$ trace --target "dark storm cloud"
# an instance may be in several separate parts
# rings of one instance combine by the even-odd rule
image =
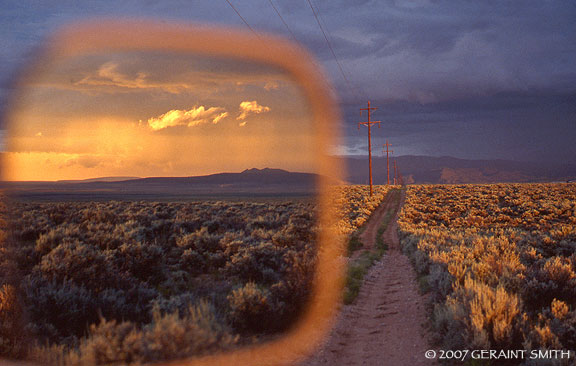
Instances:
[[[449,155],[467,158],[493,159],[497,158],[530,161],[573,161],[576,156],[575,132],[576,128],[576,92],[568,93],[539,93],[515,92],[479,97],[470,97],[456,100],[425,104],[404,101],[375,103],[381,107],[372,117],[376,120],[382,120],[382,129],[373,128],[372,133],[374,146],[380,146],[387,139],[394,142],[396,154],[414,154],[440,156]],[[366,129],[357,130],[356,123],[348,123],[345,127],[349,143],[356,153],[366,145]],[[346,120],[359,121],[357,112],[351,109]]]
[[[364,20],[355,28],[362,30],[356,49],[349,46],[338,49],[351,51],[342,56],[354,70],[355,82],[368,92],[374,105],[380,107],[373,117],[383,121],[383,129],[373,129],[374,146],[381,146],[385,139],[395,140],[396,153],[403,154],[451,155],[470,158],[505,158],[523,160],[555,160],[576,161],[576,149],[571,141],[576,140],[576,29],[573,25],[576,18],[576,6],[567,2],[423,2],[411,2],[414,7],[406,8],[390,3],[386,11],[361,14]],[[366,152],[366,130],[357,131],[356,122],[365,119],[358,116],[358,105],[346,104],[344,111],[349,152]],[[350,16],[343,19],[342,28],[351,27]],[[332,7],[333,17],[337,19],[337,7]],[[350,90],[346,95],[352,100],[356,97]],[[337,80],[341,90],[346,90],[342,81]]]
[[[358,84],[379,98],[416,100],[424,103],[471,94],[479,95],[501,91],[554,86],[556,80],[574,74],[576,28],[572,26],[576,17],[576,7],[568,2],[519,1],[513,2],[415,2],[403,1],[379,6],[373,3],[355,8],[349,4],[344,17],[335,4],[325,9],[324,18],[335,34],[345,33],[347,29],[354,30],[357,47],[336,47],[342,59],[349,59],[348,68],[352,69]]]
[[[358,109],[370,98],[379,109],[374,117],[383,121],[382,129],[374,131],[375,146],[387,138],[394,141],[397,153],[448,155],[471,158],[552,159],[556,157],[576,162],[576,112],[576,5],[571,1],[547,0],[476,1],[394,0],[313,0],[337,56],[350,83],[344,81],[306,0],[273,0],[297,39],[319,58],[336,87],[340,99],[348,152],[366,153],[365,130],[357,131]],[[105,16],[151,17],[191,22],[206,22],[246,27],[225,1],[190,1],[184,0],[145,1],[76,1],[40,2],[28,0],[5,0],[0,17],[0,30],[3,34],[0,49],[0,89],[28,57],[29,51],[59,25],[88,17]],[[253,28],[291,37],[267,0],[231,1]],[[0,109],[9,91],[4,87],[0,92]]]

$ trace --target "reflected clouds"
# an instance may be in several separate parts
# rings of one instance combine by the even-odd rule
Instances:
[[[271,110],[269,107],[260,105],[257,101],[253,100],[255,101],[245,101],[241,102],[239,106],[240,108],[241,113],[240,114],[237,118],[237,120],[245,120],[249,115],[254,114],[258,114],[268,112]]]
[[[189,110],[171,110],[157,117],[148,119],[148,125],[155,131],[171,127],[180,126],[194,127],[200,125],[209,123],[216,124],[222,119],[228,116],[228,112],[224,111],[224,108],[218,107],[213,107],[205,108],[203,105],[198,107],[195,107]]]
[[[43,74],[24,88],[24,96],[11,117],[10,135],[5,156],[6,180],[46,180],[79,179],[107,176],[188,176],[266,167],[280,168],[293,171],[313,171],[312,118],[300,90],[283,71],[270,66],[245,61],[166,53],[127,52],[123,54],[83,55],[55,65],[46,65]]]

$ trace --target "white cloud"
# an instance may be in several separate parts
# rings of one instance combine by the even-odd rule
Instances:
[[[224,118],[228,116],[228,112],[226,112],[224,108],[216,107],[205,108],[204,105],[187,110],[171,110],[159,116],[148,119],[148,123],[149,127],[156,131],[170,127],[181,126],[185,126],[192,127],[210,123],[215,124],[219,123]]]
[[[260,105],[257,101],[244,101],[239,104],[240,110],[240,114],[237,118],[237,120],[244,120],[248,115],[253,114],[258,114],[268,112],[271,110],[269,107]]]

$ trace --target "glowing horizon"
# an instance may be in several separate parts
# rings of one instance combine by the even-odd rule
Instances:
[[[40,78],[25,87],[24,96],[11,116],[3,157],[5,181],[41,181],[76,180],[115,176],[192,176],[262,167],[276,168],[291,171],[314,171],[314,160],[311,117],[300,91],[282,70],[250,62],[175,54],[134,53],[82,56],[47,68]]]

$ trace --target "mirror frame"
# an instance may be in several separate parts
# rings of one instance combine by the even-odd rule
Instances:
[[[54,63],[66,58],[99,51],[147,51],[192,52],[208,56],[228,57],[268,64],[282,68],[297,83],[310,105],[314,126],[315,153],[318,158],[318,191],[319,225],[317,261],[309,304],[296,324],[275,340],[219,354],[157,363],[153,365],[287,365],[302,359],[311,353],[320,343],[331,327],[341,300],[345,265],[343,237],[336,231],[336,217],[334,203],[329,191],[330,182],[340,181],[342,171],[339,161],[328,156],[332,144],[338,141],[339,116],[331,87],[311,56],[298,45],[274,36],[231,28],[165,23],[149,20],[106,19],[89,21],[69,26],[57,33],[45,43],[32,65],[22,73],[10,104],[17,104],[24,85],[41,72],[43,61]],[[28,362],[0,360],[2,364],[22,365]],[[7,140],[10,133],[10,106],[7,115]]]

